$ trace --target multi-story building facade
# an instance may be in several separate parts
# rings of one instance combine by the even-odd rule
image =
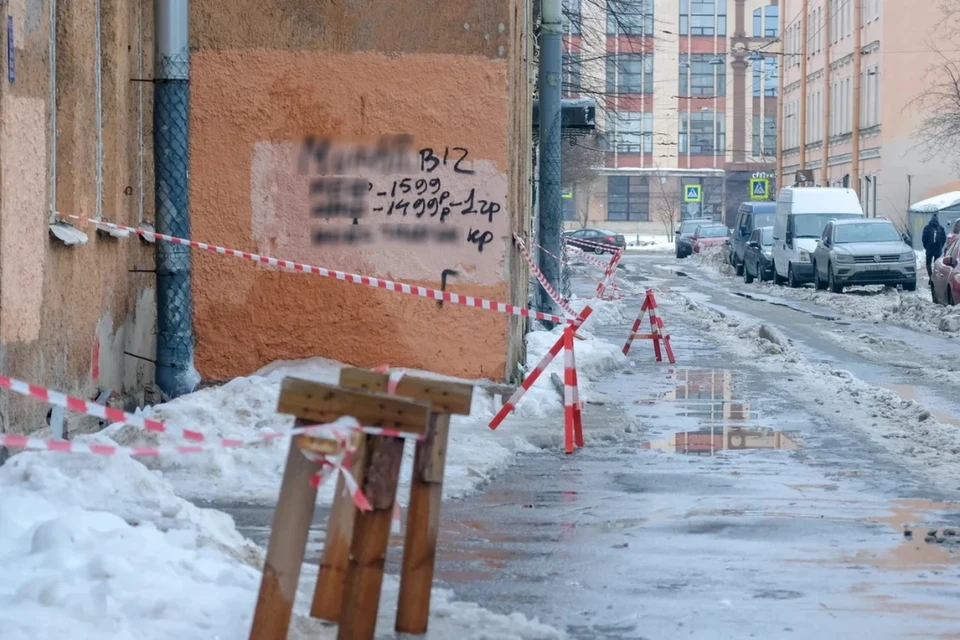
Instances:
[[[751,198],[751,179],[772,180],[775,165],[780,23],[777,0],[566,0],[567,28],[564,88],[567,96],[596,96],[598,104],[598,122],[606,160],[593,178],[574,185],[566,210],[568,226],[601,226],[629,234],[663,233],[682,217],[711,214],[717,221],[731,219],[740,203]]]
[[[780,186],[795,184],[801,169],[815,186],[849,186],[858,190],[866,215],[886,217],[904,224],[909,204],[957,188],[955,167],[941,158],[932,158],[925,151],[922,124],[927,115],[923,95],[934,84],[937,66],[947,60],[931,46],[942,36],[937,27],[946,18],[940,1],[904,2],[889,0],[781,0],[781,30],[783,34],[782,115],[780,138],[781,157]]]

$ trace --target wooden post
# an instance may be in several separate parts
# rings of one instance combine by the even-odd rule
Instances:
[[[439,505],[446,451],[449,414],[469,414],[473,389],[467,384],[403,376],[398,382],[396,390],[397,395],[431,402],[433,413],[424,441],[417,443],[404,556],[404,569],[401,575],[401,608],[398,612],[398,621],[406,594],[426,594],[416,602],[423,602],[423,628],[426,628],[433,569],[433,555],[436,544],[436,534],[427,535],[432,521],[432,531],[436,531],[439,520]],[[311,608],[311,616],[335,622],[341,621],[341,613],[350,609],[343,606],[345,581],[350,553],[349,539],[353,538],[356,512],[351,503],[337,493],[321,561],[321,571]],[[340,386],[380,392],[387,389],[389,378],[387,374],[361,369],[341,369]],[[411,536],[417,539],[413,546],[420,545],[422,534],[430,552],[429,567],[421,561],[415,565],[417,578],[409,578],[407,549],[411,549]],[[423,571],[428,569],[425,592],[422,585]],[[424,500],[429,506],[435,502],[435,507],[423,508]],[[334,513],[339,514],[336,524],[332,519]],[[429,488],[430,496],[422,489],[421,485]],[[350,632],[361,633],[355,626]]]
[[[286,640],[317,491],[309,482],[321,465],[303,456],[302,449],[324,452],[329,444],[323,438],[299,437],[291,444],[271,531],[264,571],[250,635],[250,640]],[[329,423],[345,416],[352,416],[365,426],[374,426],[423,433],[430,418],[430,403],[407,400],[393,396],[362,391],[350,391],[318,383],[288,378],[282,382],[278,412],[296,415],[298,426]],[[366,458],[369,454],[361,444],[360,453]]]

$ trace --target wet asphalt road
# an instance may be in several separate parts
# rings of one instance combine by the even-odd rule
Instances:
[[[960,506],[956,496],[933,492],[923,480],[845,424],[811,416],[797,400],[783,395],[752,365],[723,354],[709,335],[684,324],[682,308],[663,309],[680,363],[676,366],[654,363],[649,343],[635,342],[630,367],[597,383],[595,401],[584,409],[586,448],[569,457],[553,450],[524,456],[476,496],[445,504],[436,576],[438,585],[452,588],[458,597],[502,613],[517,611],[568,632],[573,638],[605,640],[693,638],[960,638],[960,534]],[[946,417],[960,416],[949,388],[929,378],[919,385],[910,370],[853,352],[822,336],[829,325],[861,330],[829,310],[800,310],[738,296],[721,283],[703,283],[657,268],[673,258],[627,255],[623,278],[638,288],[652,284],[683,291],[725,312],[770,323],[804,346],[810,359],[841,363],[859,377],[878,384],[909,385],[917,395],[940,400]],[[259,543],[267,542],[270,508],[231,506],[240,530]],[[591,428],[623,426],[623,438],[591,441]],[[597,327],[596,332],[618,344],[625,338],[628,327]],[[323,510],[318,510],[313,547],[322,539]],[[400,556],[394,547],[388,569],[395,572]],[[587,283],[576,282],[577,292],[587,296]],[[881,333],[889,328],[872,326],[863,329]]]

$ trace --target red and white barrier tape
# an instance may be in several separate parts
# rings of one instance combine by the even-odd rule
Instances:
[[[619,262],[623,254],[623,251],[618,251],[612,256],[609,264],[606,269],[603,277],[597,287],[596,297],[602,299],[606,288],[608,285],[608,281],[611,282],[615,279],[615,273]]]
[[[308,451],[301,451],[307,458],[320,462],[324,467],[311,478],[311,483],[316,489],[334,472],[343,478],[345,487],[356,507],[362,511],[369,511],[373,508],[350,472],[351,458],[356,452],[356,448],[351,445],[348,433],[341,431],[328,433],[327,437],[332,437],[341,443],[341,453],[337,455],[326,455]]]
[[[611,252],[622,251],[623,249],[614,245],[579,238],[575,238],[567,241],[568,247],[575,243],[603,249]]]
[[[574,331],[573,327],[566,327],[563,334],[564,347],[564,445],[566,453],[573,453],[575,445],[579,447],[584,446],[580,408],[578,393],[574,347]]]
[[[576,312],[571,309],[567,301],[559,295],[539,269],[529,251],[524,244],[522,239],[516,234],[514,234],[514,240],[517,247],[527,262],[531,270],[543,288],[550,297],[563,311],[571,316],[577,316]]]
[[[124,423],[149,431],[180,436],[193,443],[207,444],[207,448],[187,445],[175,446],[165,446],[153,448],[160,452],[194,453],[204,450],[241,447],[275,438],[285,437],[297,433],[308,433],[313,427],[267,435],[253,439],[225,439],[211,438],[198,431],[171,427],[161,421],[128,413],[121,410],[71,396],[39,386],[5,376],[0,376],[0,387],[33,398],[114,423]],[[398,430],[378,427],[367,427],[356,424],[350,429],[373,435],[382,435],[407,439],[423,439],[422,435]],[[76,444],[60,440],[51,440],[49,445],[29,447],[63,451],[72,450],[64,444]],[[136,455],[160,455],[148,452],[152,448],[130,448],[143,452]],[[3,437],[15,442],[23,436],[7,435]],[[0,446],[20,447],[21,445],[0,442]],[[75,448],[78,452],[81,445],[77,444]],[[98,446],[98,450],[106,450]]]
[[[519,401],[526,392],[535,382],[547,367],[559,353],[563,347],[564,339],[562,335],[544,357],[524,380],[517,390],[501,408],[488,425],[492,429],[496,429],[514,409]],[[576,331],[592,313],[592,308],[588,306],[575,318],[571,328]]]
[[[596,267],[606,269],[609,263],[597,259],[581,249],[568,245],[567,249],[576,253],[580,259]]]
[[[89,223],[99,227],[121,230],[148,238],[152,238],[251,261],[267,265],[275,266],[294,271],[312,274],[380,289],[388,290],[474,308],[478,308],[506,314],[522,316],[561,324],[572,320],[551,314],[547,314],[512,305],[464,295],[371,277],[334,270],[227,248],[136,228],[74,215],[57,213],[60,217]]]

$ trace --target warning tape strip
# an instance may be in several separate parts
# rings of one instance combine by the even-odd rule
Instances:
[[[568,251],[572,251],[577,253],[579,258],[580,258],[594,266],[605,269],[608,265],[608,263],[597,259],[581,249],[570,245],[567,246]]]
[[[504,303],[387,280],[319,267],[195,241],[136,228],[70,214],[57,213],[58,216],[92,224],[96,226],[125,231],[139,235],[149,239],[156,239],[273,266],[386,290],[403,293],[464,306],[483,309],[511,315],[517,315],[556,323],[573,322],[557,315],[543,313]]]
[[[550,284],[536,264],[520,236],[514,233],[514,240],[517,247],[523,255],[531,270],[543,288],[552,300],[566,313],[571,316],[575,316],[578,314],[570,308],[568,301],[562,298]]]
[[[623,249],[614,245],[587,240],[580,238],[575,238],[567,241],[568,246],[570,246],[574,243],[600,248],[611,252],[622,251]]]
[[[220,439],[210,438],[198,431],[171,427],[161,421],[129,413],[94,402],[84,400],[19,380],[0,375],[0,387],[33,398],[114,423],[123,423],[138,427],[147,431],[177,435],[193,443],[205,443],[207,447],[200,445],[166,445],[154,448],[161,452],[193,453],[218,448],[237,448],[271,439],[293,435],[298,431],[281,432],[253,439]],[[417,440],[424,439],[422,435],[393,429],[355,425],[352,429],[371,435],[379,435]],[[71,447],[65,445],[81,446],[77,443],[60,440],[50,440],[48,445],[28,447],[55,450],[70,451]],[[6,435],[1,436],[12,443],[20,441],[25,436]],[[160,455],[145,452],[151,448],[130,448],[144,452],[135,455]],[[22,447],[22,445],[0,442],[0,446]],[[307,427],[305,433],[317,427]]]
[[[608,283],[614,281],[617,266],[623,254],[623,251],[617,251],[612,257],[603,277],[598,285],[596,293],[596,297],[602,299]]]

